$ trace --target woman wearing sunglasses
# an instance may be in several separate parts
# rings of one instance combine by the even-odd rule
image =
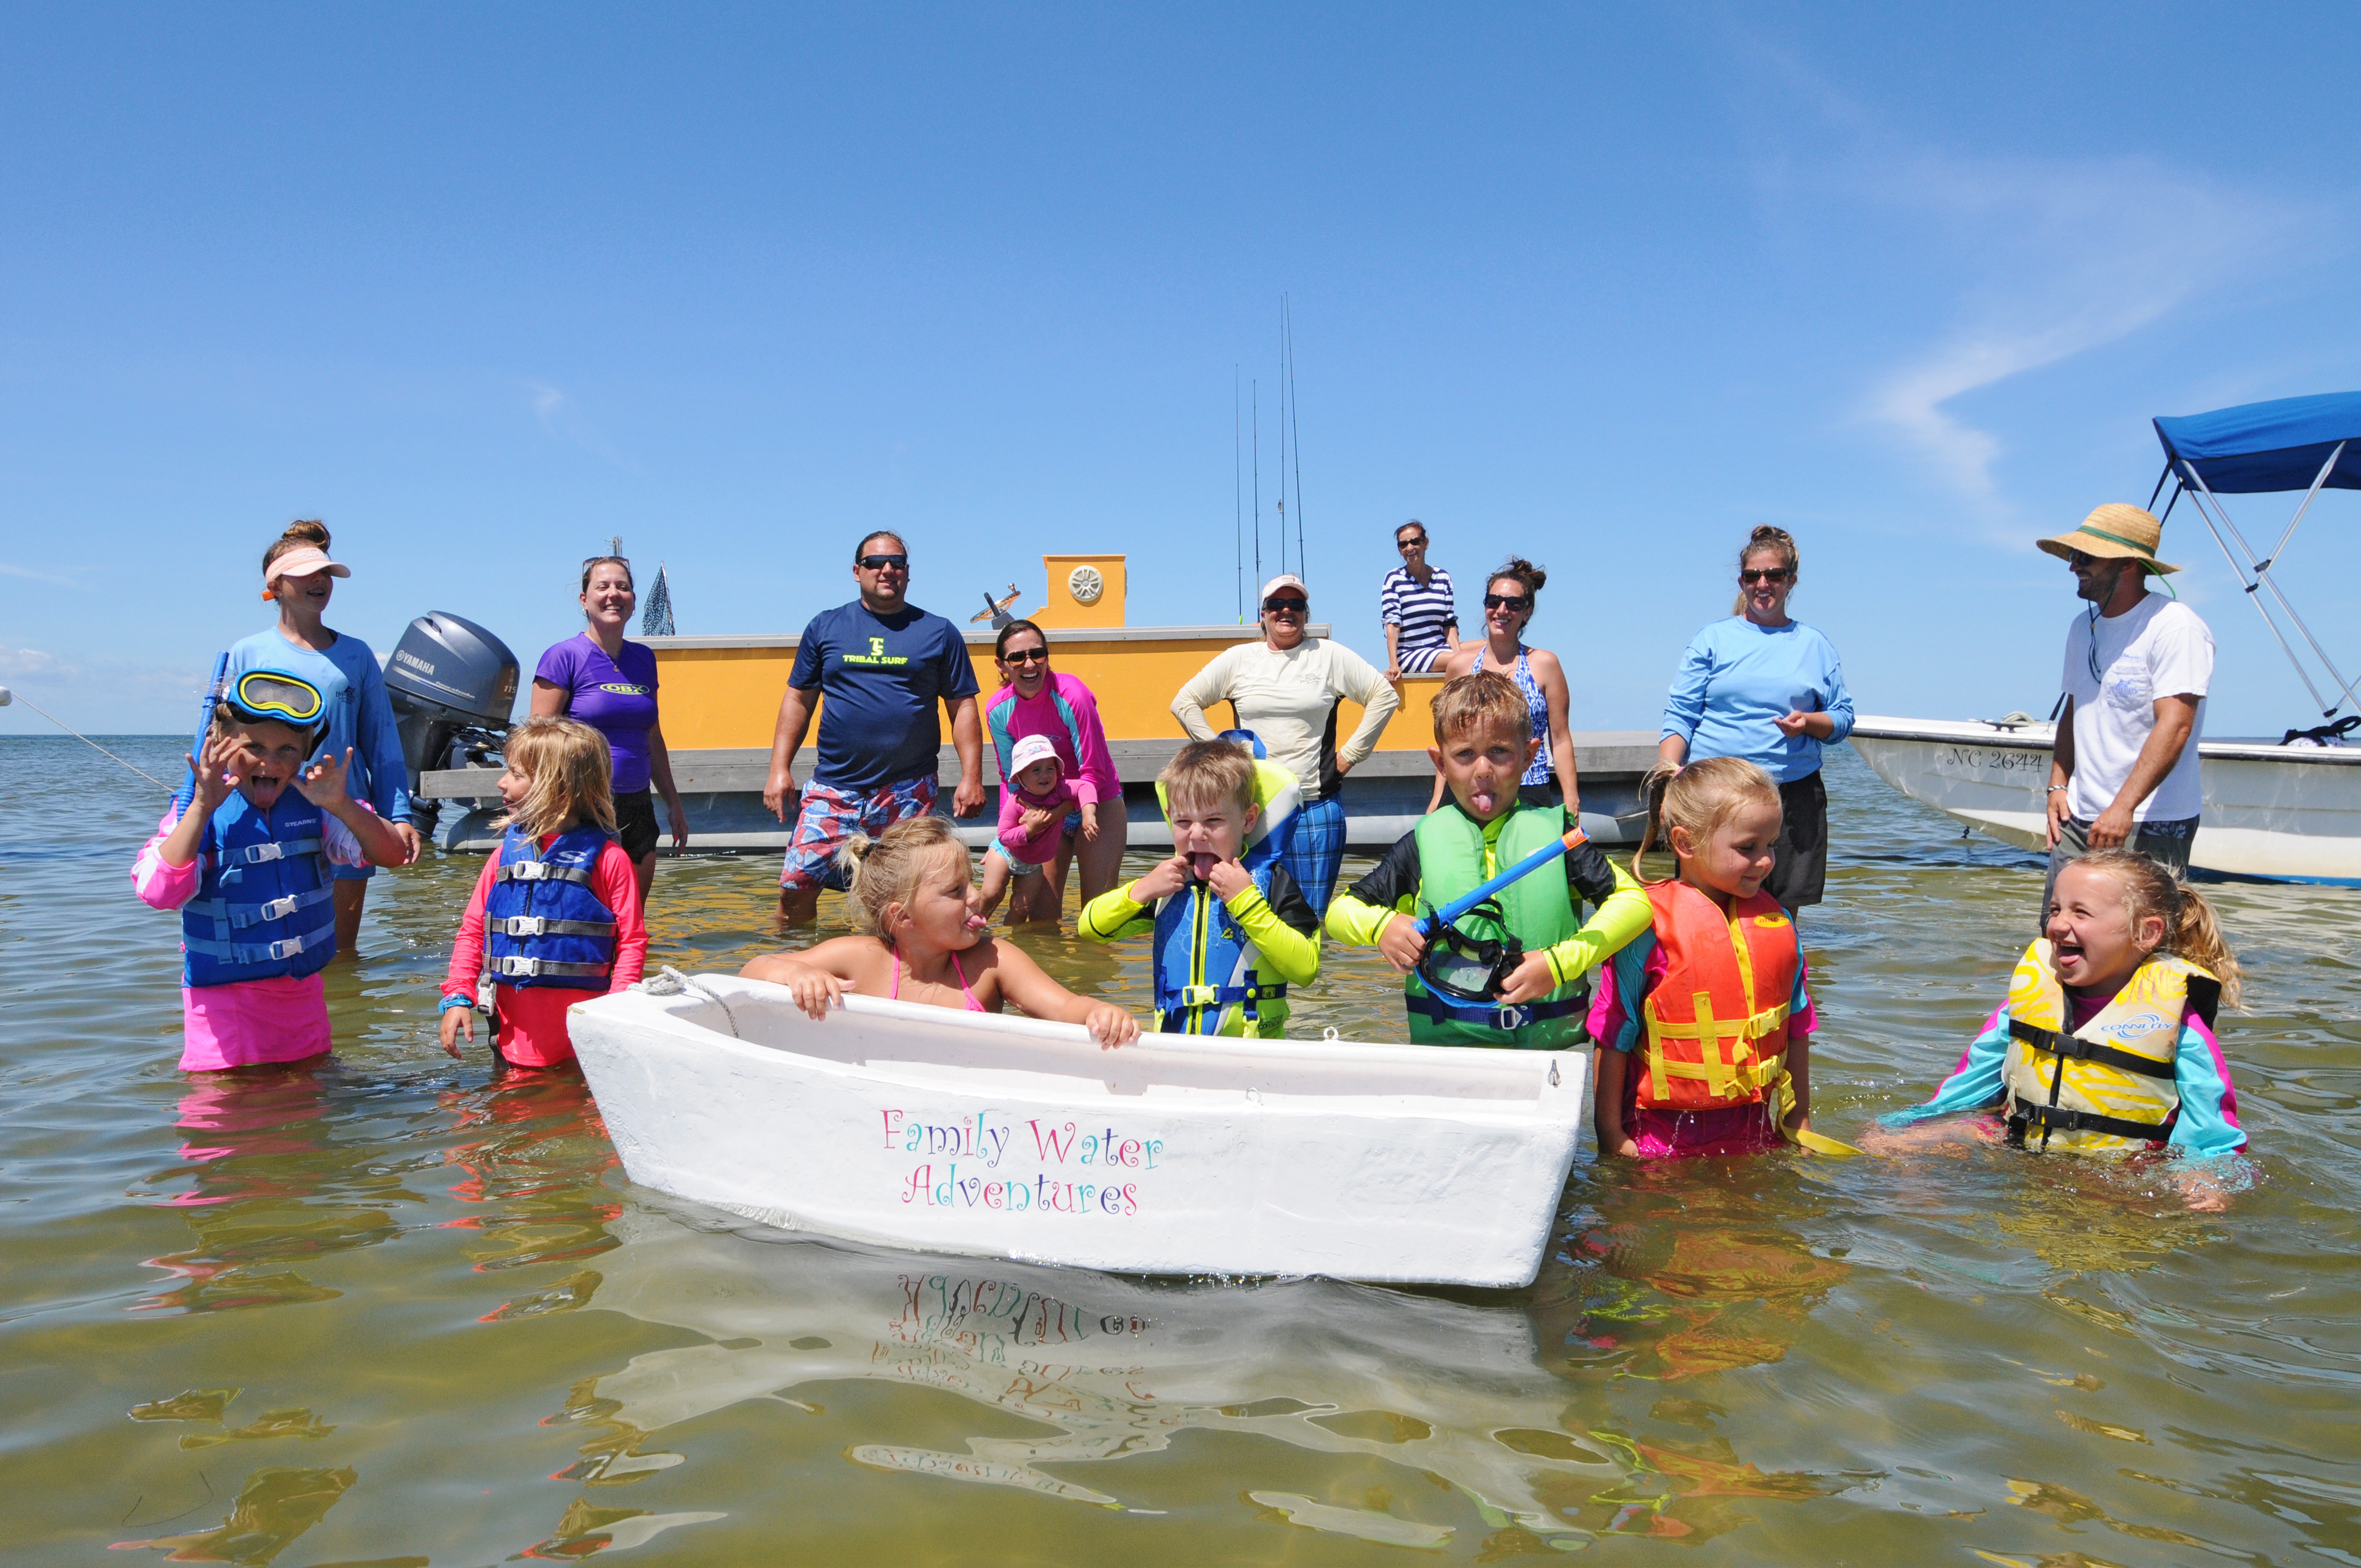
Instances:
[[[1046,737],[1055,751],[1063,778],[1073,784],[1077,800],[1095,806],[1095,836],[1084,832],[1079,810],[1048,828],[1062,837],[1049,861],[1036,868],[1011,863],[1010,916],[1015,921],[1055,922],[1060,916],[1069,868],[1079,859],[1084,904],[1116,884],[1127,839],[1122,788],[1092,690],[1075,675],[1052,671],[1045,632],[1030,620],[1016,619],[999,630],[994,646],[1001,686],[985,706],[984,721],[1004,783],[1012,777],[1016,744],[1032,735]]]
[[[403,864],[416,860],[422,842],[413,827],[401,740],[376,655],[363,641],[324,625],[335,579],[350,576],[349,567],[330,559],[330,532],[318,520],[301,520],[290,524],[264,553],[262,598],[277,604],[277,625],[232,644],[227,671],[232,680],[258,668],[292,673],[318,691],[326,718],[313,740],[323,755],[354,754],[346,791],[391,825],[404,850]],[[353,955],[374,863],[337,863],[333,870],[336,952]]]
[[[1570,820],[1579,820],[1579,802],[1569,723],[1569,691],[1560,660],[1549,651],[1528,647],[1521,639],[1535,611],[1538,595],[1546,581],[1546,571],[1521,558],[1513,558],[1491,575],[1483,596],[1485,639],[1456,648],[1440,666],[1446,679],[1486,669],[1510,676],[1526,701],[1538,750],[1520,780],[1520,798],[1527,805],[1542,808],[1563,804]],[[1434,810],[1443,801],[1445,781],[1438,772],[1428,810]]]
[[[1760,764],[1780,787],[1783,819],[1773,872],[1762,886],[1791,913],[1822,899],[1826,861],[1827,801],[1821,773],[1822,746],[1843,741],[1853,729],[1853,707],[1836,650],[1822,633],[1786,616],[1786,603],[1799,576],[1799,552],[1787,532],[1764,524],[1754,529],[1740,557],[1739,598],[1730,619],[1708,624],[1688,644],[1668,697],[1659,751],[1661,762],[1674,768],[1708,757],[1737,757]]]
[[[1300,576],[1286,573],[1265,584],[1260,598],[1264,640],[1226,648],[1183,686],[1170,707],[1191,740],[1215,740],[1219,733],[1204,714],[1205,706],[1227,700],[1234,706],[1237,727],[1256,732],[1272,762],[1287,767],[1298,779],[1302,800],[1283,862],[1316,912],[1324,917],[1345,844],[1345,815],[1338,793],[1344,776],[1368,756],[1400,700],[1381,673],[1355,652],[1331,641],[1308,638],[1308,590]],[[1340,746],[1334,739],[1337,708],[1345,699],[1361,703],[1365,711],[1357,729]]]

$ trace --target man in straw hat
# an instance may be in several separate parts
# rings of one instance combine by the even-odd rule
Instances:
[[[2039,549],[2066,560],[2089,607],[2069,627],[2062,679],[2066,703],[2059,726],[2047,795],[2050,868],[2042,905],[2044,919],[2059,868],[2092,850],[2128,847],[2179,874],[2186,872],[2201,808],[2198,744],[2214,655],[2213,634],[2186,603],[2147,590],[2145,578],[2180,570],[2157,559],[2161,525],[2147,510],[2120,503],[2100,506],[2074,532],[2038,541]]]

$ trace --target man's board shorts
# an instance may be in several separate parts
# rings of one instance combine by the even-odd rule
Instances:
[[[1045,862],[1027,861],[995,835],[993,847],[1009,865],[1011,875],[1020,877],[1036,873],[1044,870]],[[1061,827],[1061,833],[1068,836],[1079,833],[1082,823],[1080,809],[1076,808],[1069,812]]]
[[[836,864],[836,854],[856,831],[874,839],[895,823],[931,813],[938,798],[937,780],[930,775],[885,785],[865,795],[840,791],[815,783],[804,785],[796,824],[784,860],[780,886],[790,889],[827,888],[842,892],[847,881]]]

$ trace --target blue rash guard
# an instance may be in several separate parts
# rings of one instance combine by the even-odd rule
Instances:
[[[1835,648],[1823,634],[1798,620],[1766,629],[1738,616],[1707,625],[1690,641],[1666,701],[1662,734],[1686,740],[1691,760],[1730,756],[1757,763],[1780,785],[1807,777],[1821,767],[1823,744],[1839,744],[1849,737],[1854,722],[1852,704]],[[1773,722],[1792,710],[1829,713],[1834,722],[1832,736],[1825,743],[1806,734],[1786,737]]]

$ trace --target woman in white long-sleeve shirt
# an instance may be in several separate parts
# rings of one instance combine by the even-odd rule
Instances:
[[[1299,780],[1303,800],[1284,862],[1316,912],[1323,916],[1336,880],[1345,840],[1344,812],[1336,792],[1343,777],[1367,756],[1399,705],[1399,696],[1381,674],[1358,654],[1330,641],[1307,638],[1308,590],[1299,576],[1282,574],[1265,585],[1260,595],[1264,641],[1234,646],[1221,652],[1182,687],[1170,707],[1192,740],[1213,740],[1219,732],[1203,712],[1207,706],[1227,699],[1235,710],[1237,726],[1256,732],[1271,761],[1289,769]],[[1336,709],[1345,699],[1364,705],[1363,721],[1341,746],[1336,741]]]

